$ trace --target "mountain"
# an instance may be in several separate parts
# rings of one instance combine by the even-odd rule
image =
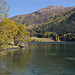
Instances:
[[[23,15],[19,15],[9,18],[12,19],[16,22],[18,22],[24,24],[29,27],[31,28],[37,26],[42,23],[46,22],[48,20],[49,16],[50,18],[55,16],[56,15],[60,13],[69,11],[75,7],[65,7],[57,6],[53,6],[49,5],[51,6],[46,7],[32,13]]]
[[[75,35],[75,8],[73,8],[73,9],[65,13],[61,13],[53,17],[50,17],[45,23],[41,24],[37,27],[34,27],[33,30],[38,33],[44,34],[46,32],[56,32],[58,35],[63,34],[70,33],[74,33]]]

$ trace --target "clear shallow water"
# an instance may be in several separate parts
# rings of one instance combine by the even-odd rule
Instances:
[[[1,56],[0,57],[0,67],[7,70],[7,71],[11,73],[11,75],[75,75],[75,42],[58,42],[44,43],[46,42],[42,43],[32,42],[34,43],[29,43],[26,49],[24,49],[13,51],[7,52],[7,55]]]

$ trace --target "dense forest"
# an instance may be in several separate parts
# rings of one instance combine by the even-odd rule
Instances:
[[[59,40],[54,38],[58,38],[59,36],[60,40],[61,40],[65,41],[63,40],[68,41],[75,41],[75,8],[73,8],[73,9],[65,13],[61,13],[53,17],[49,17],[47,21],[45,23],[41,24],[38,26],[33,28],[32,31],[30,28],[29,31],[31,32],[31,36],[35,36],[39,37],[43,38],[42,37],[46,38],[53,37],[54,40]]]

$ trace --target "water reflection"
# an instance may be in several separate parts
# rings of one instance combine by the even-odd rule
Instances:
[[[7,53],[8,54],[4,56],[0,56],[0,67],[1,67],[8,70],[9,71],[14,75],[75,75],[75,59],[74,61],[75,57],[75,44],[46,44],[42,43],[44,44],[29,44],[27,48],[26,49],[22,49],[14,51],[11,51]],[[71,59],[73,60],[70,60]]]

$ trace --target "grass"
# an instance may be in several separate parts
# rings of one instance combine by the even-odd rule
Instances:
[[[55,41],[51,39],[53,38],[43,38],[31,37],[31,41],[40,42],[52,42]]]

